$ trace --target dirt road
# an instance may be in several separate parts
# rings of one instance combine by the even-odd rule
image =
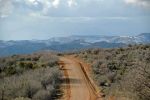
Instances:
[[[88,67],[86,66],[81,62],[75,58],[69,57],[61,57],[60,60],[60,64],[62,71],[63,69],[64,75],[64,79],[63,77],[64,83],[64,95],[63,100],[102,100],[100,96],[99,96],[97,91],[94,85],[91,81],[87,73],[86,72],[85,67]]]

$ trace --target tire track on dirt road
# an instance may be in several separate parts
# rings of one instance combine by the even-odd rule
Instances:
[[[61,61],[60,65],[63,67],[61,69],[63,70],[65,78],[64,85],[65,83],[64,94],[65,92],[63,99],[64,100],[101,100],[103,99],[99,96],[97,91],[95,87],[92,83],[89,77],[86,72],[85,67],[84,69],[85,65],[82,65],[82,63],[76,60],[73,60],[77,58],[64,57],[60,57],[60,63]]]

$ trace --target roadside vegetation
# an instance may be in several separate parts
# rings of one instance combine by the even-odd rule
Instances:
[[[108,100],[110,98],[115,96],[115,100],[149,100],[150,98],[150,45],[129,45],[129,46],[125,48],[107,49],[93,49],[83,50],[77,53],[77,56],[83,58],[84,60],[92,65],[93,72],[92,75],[97,83],[101,89],[102,93],[104,93],[104,99]]]
[[[0,58],[0,100],[53,100],[59,96],[60,96],[61,92],[60,90],[61,78],[62,75],[59,69],[58,64],[58,58],[55,54],[47,52],[43,53],[36,53],[28,55],[15,55],[8,57],[4,57]]]

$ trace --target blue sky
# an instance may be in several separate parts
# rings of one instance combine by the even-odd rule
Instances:
[[[137,34],[150,32],[150,0],[0,0],[0,40],[15,40],[38,39],[46,39],[57,36],[80,35],[137,35]]]

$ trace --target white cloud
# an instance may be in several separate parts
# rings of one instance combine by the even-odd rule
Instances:
[[[126,3],[136,3],[136,0],[125,0]]]
[[[138,15],[139,9],[135,9],[131,8],[132,10],[130,11],[126,6],[124,6],[125,3],[130,5],[136,5],[144,7],[150,7],[150,0],[4,0],[0,0],[0,16],[5,17],[6,17],[11,14],[20,14],[27,15],[36,16],[34,15],[41,16],[56,16],[54,17],[60,16],[58,17],[71,16],[75,17],[78,16],[87,17],[91,16],[95,17],[96,16],[121,16],[126,15],[119,9],[124,9],[125,11],[125,13],[133,13]],[[142,11],[146,10],[144,9],[143,8],[139,14],[143,14]],[[122,2],[126,1],[123,4]],[[76,9],[71,9],[74,8]],[[134,9],[134,12],[131,11],[133,11]]]
[[[27,1],[27,5],[30,5],[38,7],[39,6],[37,5],[42,6],[42,7],[43,8],[38,11],[41,12],[41,14],[47,15],[49,12],[51,8],[58,8],[60,5],[60,0],[25,0],[26,3]],[[32,9],[31,8],[31,10],[32,10]],[[34,13],[34,10],[33,11]]]
[[[51,8],[51,3],[48,1],[44,2],[43,3],[43,8],[42,12],[43,14],[47,14],[48,13],[50,8]]]
[[[24,0],[27,5],[37,5],[39,3],[35,0]],[[16,2],[20,2],[22,1],[17,0]]]
[[[77,2],[74,0],[68,0],[68,2],[67,2],[69,7],[77,6]]]
[[[37,6],[38,5],[38,1],[34,0],[29,0],[33,5]]]
[[[6,17],[10,14],[12,13],[13,8],[14,8],[11,0],[0,0],[0,17],[2,18]]]
[[[150,6],[150,0],[125,0],[126,3],[129,4],[140,6],[148,8],[147,7],[149,8]]]
[[[52,2],[52,6],[55,8],[59,8],[58,7],[60,3],[60,0],[55,0]]]
[[[28,1],[33,3],[34,2],[37,0],[28,0]]]

